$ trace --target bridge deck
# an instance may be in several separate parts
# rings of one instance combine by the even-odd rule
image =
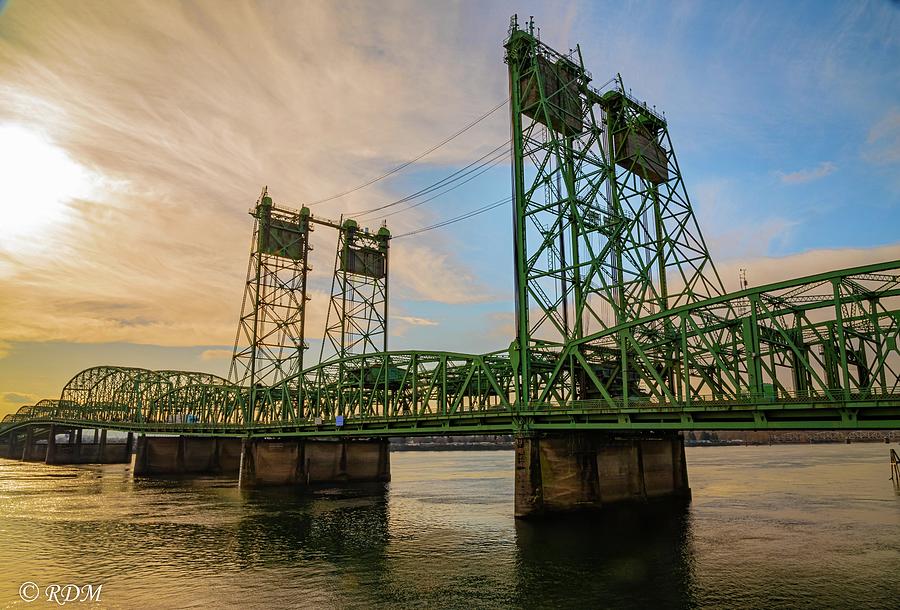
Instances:
[[[49,415],[8,422],[0,433],[7,434],[28,425],[56,425],[89,428],[95,427],[134,432],[180,434],[196,436],[269,437],[315,437],[336,436],[363,437],[474,434],[508,434],[531,431],[586,430],[626,431],[633,430],[819,430],[900,429],[900,393],[829,401],[821,398],[789,401],[697,402],[690,405],[648,405],[614,409],[598,404],[585,404],[568,407],[549,407],[519,411],[500,408],[454,414],[430,414],[418,416],[373,417],[348,417],[340,428],[333,422],[317,424],[313,421],[260,423],[249,427],[238,424],[180,423],[124,421],[63,417]]]

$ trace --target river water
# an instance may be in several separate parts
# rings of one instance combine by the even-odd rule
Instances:
[[[513,520],[513,452],[396,452],[391,455],[393,480],[388,484],[302,493],[284,489],[238,491],[235,479],[133,479],[125,465],[65,467],[0,460],[0,607],[47,607],[46,586],[53,584],[102,585],[100,606],[112,608],[277,608],[496,608],[747,607],[770,608],[900,608],[900,498],[889,479],[888,446],[883,444],[687,448],[692,504],[539,522]],[[35,582],[43,592],[35,604],[22,602],[18,590],[25,581]]]

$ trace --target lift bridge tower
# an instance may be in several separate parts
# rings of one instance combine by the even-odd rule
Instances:
[[[532,20],[522,30],[514,16],[505,46],[509,77],[511,115],[516,336],[510,350],[521,404],[548,398],[572,400],[640,395],[641,381],[672,387],[677,366],[661,347],[652,362],[634,361],[634,342],[652,343],[672,334],[663,326],[646,325],[641,337],[624,332],[610,334],[601,342],[586,344],[582,338],[629,321],[725,292],[702,237],[684,185],[664,115],[631,96],[618,75],[599,90],[594,88],[579,48],[562,55],[541,42]]]
[[[229,376],[231,381],[246,387],[276,386],[286,379],[296,379],[304,367],[307,308],[308,304],[307,283],[309,272],[310,235],[316,224],[338,230],[338,251],[321,358],[325,355],[325,343],[336,357],[387,350],[388,244],[391,232],[384,226],[374,233],[362,228],[352,219],[337,222],[312,215],[306,206],[298,211],[274,205],[265,188],[251,214],[255,219],[250,257],[241,312]]]
[[[373,233],[366,229],[362,229],[355,220],[347,219],[341,223],[335,262],[331,297],[319,361],[324,361],[328,349],[332,357],[343,358],[348,355],[387,351],[388,329],[388,251],[391,234],[385,225]]]

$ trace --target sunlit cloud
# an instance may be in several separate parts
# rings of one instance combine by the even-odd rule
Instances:
[[[778,214],[764,215],[760,213],[751,217],[739,202],[741,187],[732,180],[719,179],[697,183],[693,190],[696,213],[701,230],[714,261],[722,259],[765,256],[774,248],[783,247],[790,243],[793,231],[801,222],[799,218],[793,218]]]
[[[739,275],[741,269],[745,269],[748,282],[751,287],[817,274],[837,269],[841,269],[900,259],[900,244],[874,248],[851,248],[817,249],[781,257],[757,256],[722,261],[717,263],[716,267],[727,289],[731,291],[739,290]]]
[[[484,24],[485,36],[472,32],[472,57],[493,53],[497,62],[458,60],[437,71],[431,58],[457,54],[459,35],[442,26],[461,9],[450,5],[429,9],[414,23],[405,18],[408,8],[401,4],[351,7],[328,3],[261,5],[199,2],[182,5],[148,2],[119,5],[99,2],[61,3],[12,3],[0,23],[0,121],[34,152],[9,159],[13,144],[2,145],[4,166],[15,171],[15,180],[1,183],[4,229],[13,219],[19,238],[40,233],[41,250],[28,254],[15,247],[0,251],[0,338],[7,341],[133,342],[166,345],[223,345],[232,342],[238,317],[252,221],[246,214],[263,184],[269,184],[277,202],[294,206],[340,191],[413,156],[504,99],[502,52],[494,39],[508,16]],[[457,303],[479,300],[480,285],[463,259],[421,241],[412,248],[394,248],[394,297]],[[334,256],[334,233],[316,231],[307,329],[311,338],[322,335]],[[492,122],[426,157],[421,164],[455,164],[492,142],[508,139],[502,112]],[[393,185],[382,184],[315,208],[315,213],[334,218],[398,196]],[[423,210],[394,219],[395,232],[425,224],[431,213]],[[410,254],[424,263],[408,269]]]
[[[31,249],[46,242],[47,230],[54,224],[62,222],[69,214],[69,206],[75,199],[92,197],[97,180],[84,168],[72,160],[66,152],[55,145],[40,133],[15,124],[0,124],[0,232],[0,248],[25,247]]]
[[[448,253],[440,252],[419,242],[409,241],[394,245],[392,249],[392,267],[393,279],[404,296],[409,299],[427,300],[453,304],[481,302],[506,298],[487,286],[474,274],[472,270],[461,264]]]

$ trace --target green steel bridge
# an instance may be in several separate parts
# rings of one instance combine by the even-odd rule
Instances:
[[[900,429],[900,261],[889,261],[730,292],[725,291],[696,222],[664,116],[628,93],[619,76],[596,88],[578,49],[562,55],[538,40],[531,22],[522,29],[514,19],[505,47],[509,67],[516,327],[509,349],[483,354],[387,349],[388,230],[362,231],[354,221],[333,222],[276,206],[265,192],[254,210],[254,244],[230,379],[203,373],[100,366],[77,373],[57,398],[24,407],[0,422],[0,438],[35,424],[214,437],[360,437],[599,430],[610,431],[832,429]],[[326,341],[335,353],[312,366],[303,367],[309,226],[319,223],[340,231]]]
[[[3,418],[2,433],[36,422],[134,431],[226,436],[388,436],[517,432],[527,430],[600,429],[604,430],[817,429],[887,429],[900,427],[899,311],[884,306],[900,297],[900,260],[823,274],[720,296],[655,314],[587,336],[560,349],[544,348],[533,354],[531,396],[519,396],[515,362],[522,357],[513,350],[480,355],[427,351],[382,352],[356,355],[314,366],[273,386],[247,388],[209,374],[103,366],[82,371],[66,384],[59,399],[42,401]],[[591,365],[597,355],[621,349],[623,342],[634,365],[631,380],[646,391],[638,396],[614,395],[607,370]],[[585,372],[587,391],[577,396],[572,367]],[[665,363],[673,363],[674,384],[668,382]]]

